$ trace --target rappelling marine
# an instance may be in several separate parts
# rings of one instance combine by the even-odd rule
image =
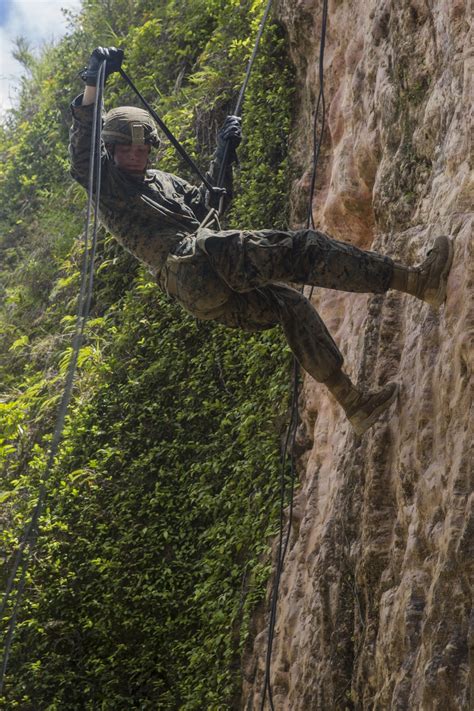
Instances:
[[[114,237],[149,269],[162,289],[197,319],[216,321],[229,327],[257,331],[281,325],[289,345],[299,363],[312,377],[326,386],[342,407],[356,432],[361,435],[388,409],[397,396],[398,386],[393,381],[376,391],[365,391],[353,384],[343,369],[343,356],[311,302],[291,285],[304,284],[349,292],[384,293],[390,288],[412,295],[438,309],[445,300],[447,279],[452,261],[452,243],[445,235],[437,238],[423,263],[415,267],[404,266],[383,255],[362,250],[315,230],[281,231],[269,229],[260,231],[216,230],[200,227],[216,197],[203,186],[197,187],[170,173],[148,169],[149,152],[160,144],[157,128],[149,113],[135,107],[118,107],[104,116],[100,199],[99,204],[101,220]],[[73,177],[87,189],[88,184],[93,112],[99,66],[105,61],[105,77],[119,70],[123,57],[123,50],[98,47],[92,54],[83,76],[86,89],[71,105],[73,120],[70,137],[70,151]],[[240,117],[228,116],[219,134],[217,149],[208,174],[210,181],[216,185],[227,142],[231,149],[224,176],[225,204],[232,199],[232,167],[241,138]]]

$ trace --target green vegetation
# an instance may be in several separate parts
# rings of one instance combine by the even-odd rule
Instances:
[[[49,492],[12,651],[2,708],[28,710],[222,709],[237,707],[240,687],[240,655],[249,637],[249,618],[264,594],[269,572],[268,542],[277,525],[279,450],[288,404],[289,354],[278,330],[250,335],[195,321],[163,296],[141,267],[103,232],[97,259],[93,306],[61,449],[48,485]],[[217,128],[234,104],[264,5],[262,0],[125,1],[83,0],[83,11],[71,20],[70,35],[35,59],[24,45],[17,49],[27,71],[17,106],[0,130],[0,471],[2,586],[8,573],[7,561],[35,503],[69,359],[79,281],[85,194],[68,176],[67,138],[69,101],[82,89],[76,74],[96,44],[125,47],[127,71],[204,169],[214,148]],[[281,29],[270,22],[247,94],[236,199],[228,221],[243,228],[286,225],[287,153],[292,79]],[[107,106],[136,102],[120,78],[113,76],[107,88]],[[160,166],[194,180],[169,147],[161,148]]]

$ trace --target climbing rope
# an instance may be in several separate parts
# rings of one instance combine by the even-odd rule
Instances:
[[[280,505],[280,528],[275,577],[271,596],[270,615],[268,629],[268,637],[265,664],[265,674],[260,706],[260,711],[264,710],[267,692],[271,711],[274,711],[274,706],[271,682],[271,661],[276,621],[279,587],[292,527],[294,490],[296,476],[295,457],[295,447],[296,433],[299,421],[298,411],[299,367],[295,357],[293,363],[293,379],[290,423],[289,423],[281,460]],[[319,92],[313,120],[313,164],[312,177],[308,202],[308,208],[306,228],[315,227],[313,216],[313,204],[316,182],[317,170],[325,125],[325,115],[326,109],[324,93],[324,57],[328,12],[328,0],[323,0],[320,40],[319,65]],[[283,537],[284,519],[284,508],[286,496],[285,473],[289,447],[290,451],[290,482],[288,523],[286,537]],[[317,131],[320,106],[322,110],[321,119],[321,126],[318,137]],[[309,299],[312,295],[314,289],[311,288]]]
[[[139,91],[131,79],[122,68],[119,68],[119,73],[139,99],[178,152],[201,180],[208,190],[213,191],[216,189],[200,169],[164,122]]]
[[[272,0],[268,0],[264,13],[261,20],[251,56],[248,62],[244,79],[235,107],[233,113],[233,115],[241,117],[242,108],[246,90],[249,82],[253,66],[256,58],[263,33],[272,5]],[[223,185],[225,173],[227,166],[229,151],[229,143],[227,143],[225,148],[223,160],[220,169],[217,184],[220,188]]]
[[[318,64],[319,70],[319,90],[317,102],[313,120],[313,167],[308,206],[308,210],[306,227],[309,229],[310,227],[314,228],[313,207],[313,201],[315,190],[317,174],[317,170],[325,126],[326,107],[324,93],[324,57],[327,27],[328,9],[328,0],[323,0],[319,60]],[[319,137],[317,137],[317,128],[319,116],[320,105],[322,109],[321,118],[321,127],[319,133]]]
[[[37,502],[13,559],[11,570],[0,609],[0,620],[4,617],[17,579],[16,597],[7,630],[0,674],[0,695],[2,691],[19,610],[26,582],[26,574],[37,538],[39,521],[46,501],[47,491],[46,485],[56,458],[72,393],[78,358],[83,339],[92,297],[94,272],[93,268],[97,244],[97,233],[99,221],[98,211],[100,196],[101,168],[101,110],[105,79],[105,66],[103,62],[98,71],[97,91],[94,106],[89,177],[89,184],[80,293],[78,299],[76,329],[72,343],[72,353],[46,467]],[[282,457],[282,468],[280,498],[280,529],[277,566],[272,596],[264,686],[261,705],[263,711],[267,690],[272,711],[274,707],[271,686],[271,658],[275,627],[279,585],[290,536],[293,512],[293,498],[295,479],[295,462],[294,449],[298,417],[298,364],[294,361],[293,387],[291,416]],[[216,186],[212,185],[164,123],[144,98],[124,71],[120,69],[121,74],[182,157],[193,169],[210,192],[219,192],[221,196],[220,214],[222,210],[222,186],[228,161],[229,145],[226,146]],[[319,65],[320,92],[315,113],[313,130],[315,137],[320,103],[323,109],[321,132],[313,152],[313,169],[308,216],[308,224],[313,226],[312,205],[316,180],[316,172],[325,120],[325,108],[323,84],[323,65],[327,15],[327,0],[323,0],[323,13]],[[253,51],[248,63],[244,80],[233,115],[240,116],[245,93],[264,29],[273,1],[269,0],[260,24]],[[284,504],[286,496],[285,471],[289,447],[291,454],[291,474],[289,518],[287,534],[283,537],[284,521]],[[217,211],[211,210],[205,220],[206,225],[217,217]],[[92,237],[90,249],[89,240],[93,202],[94,206]]]
[[[224,181],[229,159],[230,142],[226,143],[220,167],[216,185],[212,185],[209,179],[202,172],[178,140],[157,113],[150,105],[140,92],[131,79],[123,69],[119,68],[120,74],[165,134],[180,155],[201,180],[211,194],[217,194],[220,198],[218,210],[211,208],[199,227],[208,226],[214,222],[219,226],[219,218],[223,212],[225,192],[222,188]],[[249,82],[252,70],[258,51],[261,39],[272,5],[272,0],[268,0],[264,13],[261,20],[251,56],[248,62],[242,86],[233,112],[233,116],[241,116],[242,108],[246,90]]]
[[[26,576],[38,534],[38,523],[44,508],[47,495],[47,484],[57,455],[72,394],[78,359],[91,304],[94,275],[93,269],[97,245],[101,175],[101,109],[105,80],[105,62],[98,69],[96,98],[94,104],[88,186],[88,197],[84,235],[84,246],[81,270],[81,282],[77,308],[76,328],[72,341],[72,351],[48,457],[36,504],[13,557],[5,591],[0,608],[0,620],[3,620],[17,581],[16,594],[5,638],[0,674],[0,695],[2,692],[21,602],[25,586]],[[92,240],[90,237],[92,221]]]

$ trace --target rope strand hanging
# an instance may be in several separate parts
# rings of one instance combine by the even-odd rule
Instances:
[[[26,574],[37,538],[39,520],[43,511],[47,495],[47,484],[57,455],[72,394],[79,354],[82,344],[92,298],[94,274],[94,262],[97,245],[101,172],[101,109],[105,78],[105,62],[98,69],[97,90],[94,107],[90,161],[88,197],[84,236],[84,246],[81,270],[81,282],[77,306],[76,327],[71,346],[72,351],[47,461],[36,504],[11,563],[11,569],[0,608],[0,621],[4,618],[15,584],[20,566],[21,572],[5,639],[0,675],[0,694],[2,693],[19,611],[26,581]],[[92,239],[89,237],[92,223]]]
[[[89,179],[89,189],[80,293],[78,299],[77,322],[72,344],[72,353],[46,466],[37,501],[12,562],[12,566],[0,610],[0,618],[3,618],[9,606],[11,595],[17,582],[16,597],[13,605],[6,635],[0,680],[0,694],[2,692],[17,620],[26,581],[26,575],[38,534],[38,526],[47,496],[47,483],[56,459],[72,394],[77,364],[91,303],[94,277],[93,268],[97,244],[97,233],[99,221],[98,212],[101,176],[101,108],[105,79],[105,65],[101,64],[98,74],[97,94],[95,98]],[[267,691],[272,711],[274,707],[271,686],[271,656],[274,637],[279,584],[290,537],[293,508],[293,490],[295,479],[294,445],[298,418],[297,406],[298,392],[298,369],[296,361],[294,366],[292,412],[282,459],[280,531],[277,566],[272,597],[264,689],[261,707],[263,710]],[[226,147],[217,183],[214,187],[192,160],[163,122],[138,91],[124,71],[120,70],[121,75],[134,91],[183,158],[199,176],[203,183],[211,192],[222,186],[230,146]],[[240,117],[245,94],[266,22],[270,12],[272,0],[268,0],[234,112]],[[283,534],[283,509],[286,493],[284,472],[289,448],[291,452],[290,518],[286,538]],[[320,58],[320,94],[315,115],[315,128],[321,99],[323,108],[323,131],[325,109],[322,79],[322,66],[324,51],[323,36],[326,30],[327,10],[327,0],[324,0],[323,23]],[[310,201],[313,197],[322,133],[315,151],[313,179]],[[94,201],[93,233],[90,247],[88,242]]]
[[[105,82],[105,62],[99,68],[97,78],[97,91],[94,103],[94,107],[89,175],[89,184],[80,290],[78,300],[76,326],[71,348],[72,352],[46,466],[37,501],[11,562],[11,568],[6,587],[0,607],[0,619],[4,618],[17,581],[16,596],[6,632],[0,674],[0,694],[2,693],[18,616],[26,582],[26,575],[38,534],[38,525],[47,497],[47,484],[57,455],[72,394],[78,359],[92,299],[94,273],[93,268],[97,244],[101,175],[101,111]],[[149,104],[135,86],[124,70],[120,69],[120,74],[135,93],[179,153],[210,191],[222,193],[220,189],[225,173],[228,156],[228,145],[225,151],[217,186],[213,186],[158,115]],[[272,4],[272,0],[268,0],[260,25],[253,51],[248,63],[243,84],[236,105],[235,114],[240,116],[245,93],[264,29]],[[217,210],[211,210],[205,221],[218,220]],[[89,248],[91,220],[94,208],[91,246]]]
[[[264,710],[267,692],[271,711],[275,710],[273,698],[271,680],[271,660],[275,630],[279,587],[292,527],[294,488],[296,476],[295,461],[295,442],[298,423],[298,393],[299,367],[297,361],[293,358],[293,380],[290,422],[288,426],[286,439],[282,455],[280,495],[280,528],[277,558],[277,564],[271,599],[264,681],[260,705],[260,711]],[[325,125],[324,68],[324,56],[328,14],[328,0],[323,0],[320,41],[319,64],[319,92],[313,122],[313,167],[310,191],[308,200],[307,229],[314,227],[313,212],[313,200],[315,192],[317,170]],[[288,454],[290,448],[290,481],[288,525],[285,539],[283,538],[284,506],[286,496],[285,477],[285,471]],[[322,108],[321,123],[321,129],[317,138],[317,129],[320,107]],[[310,299],[313,292],[311,288]]]

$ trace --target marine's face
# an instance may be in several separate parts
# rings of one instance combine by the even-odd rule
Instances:
[[[114,162],[120,170],[133,174],[142,174],[145,172],[151,148],[149,145],[131,144],[115,144],[113,154]]]

